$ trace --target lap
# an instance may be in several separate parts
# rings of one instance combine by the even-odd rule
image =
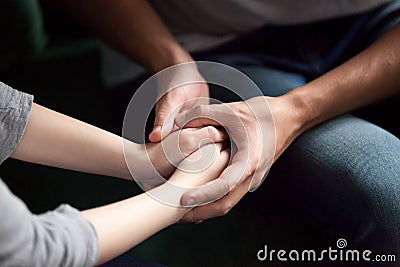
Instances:
[[[339,238],[345,238],[351,248],[368,249],[375,253],[400,254],[400,227],[398,223],[400,218],[400,140],[386,131],[368,122],[350,115],[346,115],[327,122],[305,133],[296,140],[273,166],[264,184],[254,193],[245,198],[239,211],[244,219],[241,224],[260,229],[257,233],[261,238],[265,233],[265,240],[276,243],[280,246],[289,248],[293,245],[316,248],[334,246]],[[260,218],[255,221],[247,218],[254,217]]]
[[[389,132],[367,121],[348,114],[324,123],[304,133],[293,143],[272,168],[271,172],[264,185],[256,203],[250,203],[253,207],[265,208],[265,203],[275,203],[266,210],[280,219],[284,216],[287,223],[296,222],[296,227],[301,226],[320,229],[318,234],[333,242],[343,236],[355,246],[361,246],[385,250],[384,244],[388,245],[386,252],[394,252],[394,248],[399,250],[400,228],[397,222],[400,221],[400,140]],[[305,79],[299,74],[287,72],[263,66],[254,62],[250,64],[243,64],[245,58],[237,57],[219,58],[221,62],[234,66],[249,76],[260,88],[265,95],[275,96],[283,94],[305,83]],[[272,214],[263,214],[268,218]]]

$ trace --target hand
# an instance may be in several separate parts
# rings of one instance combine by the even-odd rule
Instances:
[[[195,152],[188,157],[184,159],[171,177],[169,181],[178,186],[186,188],[190,188],[202,186],[212,181],[222,173],[223,169],[227,166],[229,159],[230,151],[229,149],[225,149],[222,143],[217,144],[208,144],[204,146],[200,149]],[[192,162],[197,160],[199,157],[203,157],[205,161],[208,161],[207,167],[203,169],[202,166],[197,166],[199,171],[191,172],[193,171],[184,171],[193,168]]]
[[[149,143],[145,145],[149,155],[152,164],[163,177],[169,177],[174,172],[176,168],[186,157],[199,150],[201,146],[213,143],[221,143],[227,140],[228,137],[225,131],[219,130],[212,126],[200,128],[187,128],[180,131],[176,131],[172,133],[160,143]]]
[[[214,179],[220,175],[220,174],[227,165],[229,161],[230,150],[226,149],[221,151],[224,147],[224,144],[219,143],[217,144],[208,144],[204,146],[184,159],[170,178],[169,181],[147,192],[152,196],[152,197],[162,203],[181,208],[184,207],[186,212],[181,214],[180,217],[184,216],[184,214],[190,211],[193,206],[181,206],[181,199],[183,194],[195,187],[210,185]]]
[[[157,76],[159,83],[158,94],[160,98],[157,103],[155,110],[156,116],[153,129],[149,136],[150,142],[158,142],[171,133],[174,129],[174,121],[176,116],[183,113],[200,104],[209,104],[209,89],[207,83],[204,82],[204,79],[198,71],[194,63],[185,63],[187,64],[177,65],[170,69],[169,69]],[[193,81],[198,81],[194,83]]]
[[[245,102],[239,102],[215,105],[200,106],[177,118],[176,123],[181,126],[188,121],[187,127],[199,127],[205,125],[222,125],[226,127],[237,148],[236,152],[231,163],[221,175],[219,179],[208,188],[195,189],[188,192],[182,197],[182,205],[187,204],[191,198],[198,204],[207,203],[225,193],[225,196],[214,202],[194,209],[183,217],[182,221],[195,222],[214,217],[224,215],[230,211],[249,190],[253,191],[259,186],[273,161],[277,159],[295,138],[301,133],[300,128],[299,112],[287,96],[273,98],[267,97],[257,97]],[[265,103],[269,105],[272,117],[263,111]],[[244,129],[240,126],[239,120],[243,123]],[[251,134],[244,135],[244,131]]]
[[[127,162],[132,164],[131,172],[137,182],[142,184],[145,189],[149,189],[159,185],[166,181],[162,178],[168,178],[174,172],[176,167],[181,163],[181,161],[196,151],[202,146],[212,143],[221,143],[227,141],[227,134],[223,130],[219,130],[212,126],[201,128],[192,128],[184,129],[180,131],[176,131],[171,134],[161,142],[157,143],[149,143],[144,145],[138,150],[130,152],[131,151],[125,151],[126,159]],[[125,148],[130,147],[125,145]]]

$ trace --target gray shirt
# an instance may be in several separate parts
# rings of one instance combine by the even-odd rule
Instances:
[[[51,267],[62,266],[93,266],[98,258],[98,244],[96,232],[90,223],[81,215],[79,211],[67,205],[62,205],[53,211],[38,215],[32,214],[24,203],[10,191],[0,178],[0,266],[47,266]],[[0,164],[13,153],[24,132],[29,116],[33,100],[32,96],[18,91],[0,82]]]

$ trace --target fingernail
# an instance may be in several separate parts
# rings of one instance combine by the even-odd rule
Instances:
[[[160,131],[161,131],[161,126],[156,126],[153,128],[153,132]]]
[[[253,184],[249,190],[249,192],[253,192],[257,190],[260,184],[255,184],[254,186]]]
[[[199,224],[203,222],[203,220],[199,220],[194,223]]]
[[[186,202],[186,206],[193,206],[196,202],[194,198],[189,198]]]

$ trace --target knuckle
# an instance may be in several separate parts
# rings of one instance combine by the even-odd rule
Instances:
[[[193,152],[194,149],[198,147],[197,146],[195,138],[191,136],[188,136],[180,141],[180,147],[183,153],[189,153]]]
[[[216,209],[216,213],[215,214],[217,217],[222,216],[224,216],[226,213],[226,211],[222,205],[217,208],[219,209]]]
[[[228,201],[226,202],[222,205],[221,211],[220,209],[221,216],[227,215],[233,207],[233,205],[231,201]]]
[[[207,126],[206,129],[207,133],[207,137],[213,140],[215,140],[218,134],[217,129],[215,127],[211,126]]]
[[[184,131],[181,131],[181,134],[179,136],[179,142],[180,146],[187,146],[190,142],[191,136],[186,134]]]
[[[162,120],[160,119],[165,119],[169,113],[166,109],[159,109],[161,110],[157,111],[157,119]]]
[[[253,176],[253,175],[255,172],[255,167],[253,166],[248,166],[244,172],[244,176],[243,174],[244,178],[246,178],[252,176]]]
[[[198,105],[196,106],[195,106],[193,110],[195,115],[200,116],[204,116],[206,113],[207,106],[205,105]]]
[[[196,115],[202,115],[203,111],[203,109],[202,105],[198,105],[193,108],[193,113]]]
[[[195,221],[195,216],[191,213],[187,214],[183,219],[182,217],[182,221],[186,222],[187,223],[191,223]]]

